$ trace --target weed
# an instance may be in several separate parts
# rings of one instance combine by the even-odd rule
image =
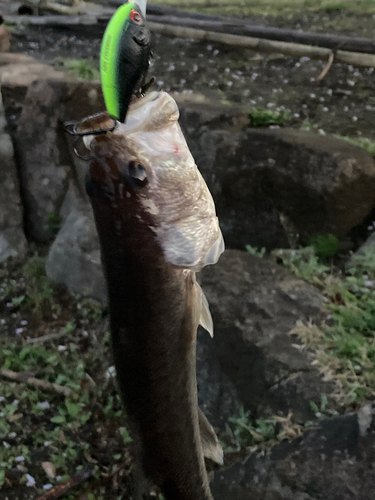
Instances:
[[[337,134],[333,136],[337,138],[337,139],[344,140],[344,141],[354,145],[362,147],[372,155],[375,156],[375,142],[370,139],[364,137],[360,137],[352,138],[354,137],[341,136]]]
[[[325,235],[317,235],[311,238],[309,242],[310,246],[314,247],[316,256],[323,259],[335,256],[337,254],[339,247],[339,241],[337,237],[332,234]]]
[[[41,494],[45,480],[44,474],[34,475],[41,467],[41,461],[51,462],[56,470],[56,477],[47,479],[54,486],[67,479],[81,468],[95,463],[95,474],[99,479],[102,473],[107,477],[108,470],[112,472],[119,468],[117,463],[123,460],[124,452],[131,440],[124,424],[125,420],[119,397],[101,372],[101,363],[93,345],[89,345],[82,351],[66,337],[64,349],[61,353],[57,346],[49,345],[20,344],[10,339],[0,341],[0,368],[7,368],[13,371],[31,373],[36,377],[70,388],[72,393],[65,398],[58,394],[45,392],[25,385],[5,381],[0,383],[0,439],[2,443],[0,450],[0,488],[11,484],[24,484],[30,476],[36,483],[36,487]],[[105,491],[95,491],[95,499],[102,500],[106,498]],[[95,378],[95,382],[88,390],[87,377],[88,372]],[[101,461],[107,448],[111,448],[103,468]]]
[[[351,259],[347,265],[347,272],[352,276],[357,278],[366,277],[366,281],[373,280],[375,279],[375,253],[372,247],[368,247],[359,252],[353,255]]]
[[[60,230],[61,226],[61,219],[59,215],[55,213],[51,212],[52,213],[47,214],[47,220],[45,226],[46,228],[55,234]]]
[[[282,110],[278,112],[277,111],[269,110],[254,108],[249,115],[251,120],[251,125],[254,127],[266,127],[272,125],[282,125],[289,121],[291,117],[291,112],[288,110]]]
[[[326,395],[322,393],[321,397],[321,401],[320,408],[318,406],[315,402],[311,401],[310,406],[315,415],[318,419],[325,417],[324,413],[328,403],[328,399]]]
[[[220,437],[222,446],[226,452],[236,452],[246,448],[261,444],[267,444],[271,445],[286,438],[294,438],[302,434],[302,427],[291,422],[292,413],[285,417],[274,416],[267,419],[257,419],[251,418],[249,411],[245,411],[241,405],[234,416],[230,418],[225,431]]]
[[[254,247],[250,245],[246,245],[246,251],[250,253],[252,255],[262,258],[264,255],[266,251],[266,250],[263,246],[261,249]]]
[[[297,334],[307,346],[317,350],[319,357],[319,362],[323,370],[336,380],[341,388],[337,398],[338,403],[343,407],[360,403],[375,396],[375,274],[375,254],[370,248],[352,257],[345,276],[332,278],[316,260],[309,258],[308,272],[301,271],[301,261],[288,258],[282,262],[298,276],[307,278],[310,282],[314,283],[318,282],[322,291],[326,296],[328,300],[326,307],[329,313],[325,323],[319,328],[313,325],[298,327],[292,330],[290,334]]]
[[[24,302],[27,307],[32,310],[33,314],[37,319],[41,319],[45,316],[53,312],[60,313],[60,309],[58,305],[54,300],[54,294],[52,286],[45,272],[45,259],[37,254],[30,258],[23,268],[23,272],[26,282],[26,296]]]
[[[237,414],[228,419],[230,423],[227,427],[225,435],[221,436],[223,446],[226,452],[240,451],[244,447],[249,447],[261,442],[277,438],[276,427],[276,422],[269,420],[255,420],[250,417],[250,412],[244,410],[243,406],[240,406],[237,411]]]
[[[83,298],[79,298],[79,302],[77,304],[77,309],[84,319],[90,320],[97,321],[101,319],[103,315],[103,308],[101,304],[97,301],[93,299],[85,297],[81,297]]]
[[[313,284],[322,285],[322,281],[326,276],[329,270],[327,266],[321,263],[316,255],[315,248],[311,246],[312,247],[307,247],[293,250],[285,249],[276,250],[271,253],[272,256],[276,257],[277,261],[282,264],[297,276]]]

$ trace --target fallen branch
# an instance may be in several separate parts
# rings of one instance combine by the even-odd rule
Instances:
[[[56,486],[52,488],[47,492],[37,498],[36,500],[54,500],[66,494],[73,488],[84,482],[92,476],[94,468],[89,468],[91,469],[86,469],[76,474],[63,483]]]
[[[158,21],[148,23],[153,32],[168,36],[173,36],[201,41],[222,43],[232,46],[249,49],[260,52],[273,53],[280,53],[293,57],[308,57],[315,59],[327,60],[332,52],[331,48],[275,40],[257,37],[246,36],[192,28],[162,23],[164,16],[148,16]],[[311,35],[316,35],[316,43],[325,43],[331,47],[341,46],[343,50],[335,50],[335,56],[334,61],[356,66],[369,67],[375,67],[375,42],[365,39],[357,39],[339,36],[335,40],[333,35],[322,35],[310,33],[302,33],[294,32],[295,37],[299,36],[307,38]],[[5,20],[10,23],[40,26],[64,26],[73,28],[79,26],[95,26],[103,31],[105,25],[109,20],[109,16],[105,15],[101,16],[61,16],[53,15],[51,16],[25,16],[21,19],[15,16],[6,16]],[[266,30],[270,29],[270,36],[274,36],[279,29],[275,28],[251,27],[247,25],[244,29],[254,32],[258,31],[259,35],[263,32],[262,36],[266,36]],[[225,30],[229,27],[239,29],[237,24],[227,24],[212,19],[203,22],[208,26],[216,26],[219,22]],[[178,23],[191,23],[195,26],[204,21],[197,19],[178,19]],[[349,51],[348,48],[355,46],[364,52]],[[280,33],[277,37],[281,38]],[[374,53],[365,53],[365,51]]]
[[[375,54],[375,41],[370,39],[352,37],[341,35],[325,34],[262,26],[252,25],[240,20],[223,18],[218,20],[203,17],[195,19],[188,16],[184,17],[167,15],[162,16],[158,15],[148,15],[148,21],[179,26],[193,27],[198,29],[242,36],[247,36],[293,43],[298,43],[328,48],[335,50],[341,49],[345,51],[352,51]]]
[[[68,396],[73,392],[67,387],[63,386],[43,380],[31,376],[26,372],[16,372],[6,369],[2,369],[1,374],[5,377],[11,380],[29,385],[38,389],[44,390],[44,391],[56,393],[60,395]]]
[[[31,338],[27,338],[26,343],[32,344],[39,343],[48,342],[46,341],[54,340],[58,339],[67,335],[67,332],[65,328],[64,328],[59,331],[52,332],[48,334],[39,337]]]
[[[306,45],[275,41],[249,37],[214,32],[178,26],[166,25],[160,23],[148,22],[151,31],[164,35],[191,39],[199,41],[224,43],[231,46],[245,48],[260,52],[273,53],[281,53],[288,56],[297,57],[307,56],[313,59],[327,60],[332,52],[330,49]],[[337,50],[334,61],[349,64],[354,66],[375,67],[375,55],[353,52]]]
[[[224,19],[220,16],[211,16],[204,14],[178,9],[171,7],[157,5],[147,4],[147,17],[150,15],[155,15],[160,17],[165,15],[179,17],[185,17],[194,19],[213,20],[220,20]],[[118,7],[124,3],[123,0],[108,0],[108,4]]]
[[[39,16],[35,15],[27,16],[23,16],[5,15],[4,17],[6,22],[17,25],[26,26],[64,26],[68,27],[83,26],[99,26],[98,21],[98,16],[90,15],[78,15],[74,16],[62,15],[49,15]],[[109,22],[110,16],[106,16],[105,20]]]

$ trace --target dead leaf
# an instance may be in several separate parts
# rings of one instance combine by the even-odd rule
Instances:
[[[93,458],[87,450],[85,450],[84,453],[84,455],[88,462],[94,464],[98,464],[99,462]]]
[[[10,422],[13,422],[18,420],[23,417],[23,414],[21,413],[14,413],[16,414],[12,414],[7,416],[7,420]]]
[[[42,467],[46,473],[49,478],[52,479],[56,477],[56,469],[54,465],[50,462],[42,462]]]
[[[59,437],[63,444],[68,445],[68,443],[64,433],[62,430],[60,430],[59,435]]]

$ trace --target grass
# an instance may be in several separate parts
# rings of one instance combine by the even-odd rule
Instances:
[[[84,59],[70,59],[58,58],[56,62],[60,66],[64,67],[72,74],[77,78],[88,80],[100,80],[100,73],[98,68],[98,64],[92,58]]]
[[[225,0],[191,0],[187,2],[175,0],[155,0],[154,4],[202,12],[208,14],[219,14],[231,16],[272,15],[279,15],[295,13],[302,9],[307,10],[320,11],[330,12],[343,9],[357,13],[370,14],[375,13],[375,0],[265,0],[261,1],[255,0],[233,0],[229,2]]]
[[[251,122],[251,126],[256,127],[267,127],[271,125],[279,125],[277,126],[285,125],[291,118],[291,114],[290,110],[286,110],[276,111],[266,109],[254,108],[249,115]]]
[[[364,137],[355,137],[357,138],[351,137],[336,135],[333,136],[337,138],[345,141],[351,144],[362,147],[372,155],[375,156],[375,141],[372,140]]]
[[[252,418],[249,411],[245,411],[241,405],[234,416],[229,418],[229,422],[226,427],[226,431],[219,437],[225,453],[238,452],[245,448],[264,446],[269,447],[285,439],[293,439],[303,434],[304,426],[292,423],[292,413],[284,417],[278,416],[274,416],[267,419],[256,419]]]
[[[59,339],[59,344],[36,345],[7,339],[0,341],[0,368],[31,373],[38,377],[71,389],[70,397],[53,394],[22,384],[2,380],[0,386],[0,438],[3,444],[0,448],[0,487],[3,495],[12,497],[12,486],[35,481],[36,491],[40,494],[48,488],[61,484],[79,471],[93,469],[95,500],[106,498],[107,480],[108,475],[128,475],[130,470],[123,465],[128,453],[127,448],[131,440],[124,425],[125,420],[120,399],[112,379],[106,377],[103,371],[103,360],[95,343],[76,332]],[[48,478],[45,472],[46,463],[53,472]],[[108,349],[108,341],[103,341],[100,348]]]
[[[344,274],[332,274],[330,267],[318,258],[313,247],[309,247],[298,250],[285,250],[274,252],[280,262],[296,275],[317,286],[328,299],[326,320],[320,325],[298,325],[291,333],[299,336],[307,346],[318,351],[318,358],[321,369],[327,376],[337,381],[341,389],[336,396],[337,402],[342,409],[356,407],[366,401],[372,401],[375,396],[375,254],[372,249],[368,249],[360,255],[353,255]]]
[[[30,376],[62,386],[71,391],[67,396],[10,380],[0,375],[0,498],[24,500],[41,495],[49,488],[62,484],[80,471],[91,471],[93,478],[84,484],[85,494],[96,500],[128,498],[131,493],[129,477],[132,461],[129,450],[130,438],[126,428],[126,420],[113,374],[108,333],[101,306],[91,299],[73,298],[52,286],[45,274],[43,257],[32,251],[26,262],[10,259],[0,267],[0,368]],[[28,335],[45,338],[39,342],[27,342]],[[77,496],[69,493],[63,500],[71,500]]]
[[[316,245],[295,250],[275,250],[270,254],[274,259],[300,278],[318,287],[327,299],[326,307],[327,312],[325,321],[320,325],[298,325],[289,333],[301,338],[307,347],[317,351],[320,370],[324,373],[327,379],[336,380],[340,389],[333,397],[337,402],[337,408],[343,411],[357,407],[367,401],[372,401],[375,396],[375,251],[370,247],[352,257],[346,267],[345,273],[333,272],[328,259],[337,249],[337,240],[330,235],[315,238],[313,242]],[[253,255],[263,256],[264,251],[249,247]],[[316,254],[320,252],[320,257]]]

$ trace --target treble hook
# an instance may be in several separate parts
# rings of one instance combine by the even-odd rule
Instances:
[[[64,129],[68,134],[76,137],[73,143],[73,149],[76,156],[85,161],[89,161],[92,157],[89,155],[82,155],[75,146],[79,140],[86,136],[103,134],[114,131],[118,124],[117,120],[111,119],[107,113],[97,113],[89,116],[80,121],[66,121],[64,124]],[[107,122],[107,126],[102,126],[96,129],[95,125]],[[93,128],[88,128],[91,124]]]

